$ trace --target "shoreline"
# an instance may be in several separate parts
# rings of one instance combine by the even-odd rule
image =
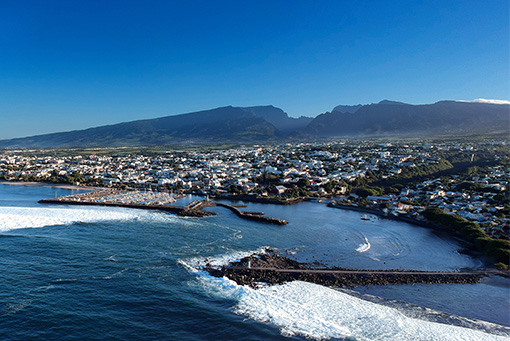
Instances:
[[[328,207],[353,211],[374,215],[383,219],[388,219],[396,221],[403,222],[430,229],[447,234],[459,242],[463,248],[457,252],[467,254],[480,260],[487,266],[493,266],[493,262],[488,258],[473,244],[463,239],[446,227],[429,221],[422,221],[407,217],[386,214],[382,211],[357,206],[328,203]],[[304,197],[294,198],[284,200],[275,198],[265,198],[253,196],[241,195],[223,195],[213,196],[213,199],[226,200],[233,202],[241,201],[277,205],[294,205],[308,200]],[[7,181],[0,181],[0,184],[10,185],[59,188],[63,189],[85,191],[95,191],[104,190],[106,187],[97,187],[66,184],[58,184],[39,182]],[[230,208],[228,208],[241,218],[266,222],[278,225],[287,225],[286,221],[281,219],[275,218],[262,217],[257,215],[248,214],[248,212],[241,212],[242,216]],[[318,197],[317,200],[326,199],[331,199],[324,197]]]
[[[457,251],[478,259],[486,266],[493,267],[494,263],[486,256],[472,243],[465,240],[446,227],[426,220],[422,221],[407,217],[401,216],[396,216],[392,214],[387,214],[382,211],[363,207],[349,205],[328,203],[327,207],[346,210],[355,211],[360,213],[364,213],[376,216],[382,219],[387,219],[400,222],[408,223],[417,226],[423,227],[438,232],[447,234],[461,244],[462,248]],[[220,195],[215,197],[216,199],[227,200],[234,202],[240,201],[260,203],[264,204],[287,205],[292,205],[307,201],[310,201],[309,198],[294,198],[286,200],[282,200],[273,198],[265,198],[245,196]],[[318,197],[312,199],[317,199],[318,201],[332,198],[326,197]]]
[[[102,187],[93,187],[77,185],[65,184],[56,184],[40,182],[35,182],[13,181],[0,181],[0,184],[5,185],[23,186],[32,187],[46,187],[66,189],[73,190],[87,190],[96,191],[101,189],[105,189]]]
[[[210,196],[217,200],[227,200],[235,202],[240,201],[259,203],[265,204],[284,205],[291,205],[303,202],[306,199],[302,198],[293,198],[282,200],[284,199],[272,198],[267,198],[255,196],[243,195],[229,195],[222,194],[218,195]]]
[[[448,228],[442,225],[427,221],[426,220],[422,221],[407,217],[397,216],[390,214],[386,214],[382,211],[356,206],[340,204],[333,204],[331,203],[326,206],[333,208],[344,210],[347,210],[374,215],[382,219],[387,219],[411,224],[417,226],[423,227],[435,231],[447,234],[460,243],[463,248],[457,251],[459,251],[481,260],[486,266],[492,266],[494,262],[490,262],[488,258],[472,243],[463,239],[457,234],[453,232]]]

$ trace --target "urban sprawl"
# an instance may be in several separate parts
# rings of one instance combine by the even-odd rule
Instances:
[[[187,193],[225,198],[268,200],[323,199],[332,206],[348,206],[380,211],[388,215],[424,220],[423,212],[431,208],[440,209],[442,213],[455,216],[477,224],[490,238],[509,240],[510,208],[509,204],[510,158],[506,144],[500,141],[460,142],[418,142],[408,143],[357,141],[334,141],[321,143],[304,143],[245,147],[220,150],[174,150],[144,155],[138,153],[123,154],[122,149],[101,154],[99,148],[90,153],[85,150],[59,150],[58,155],[52,150],[6,150],[0,153],[0,179],[11,181],[36,181],[142,190],[161,191],[178,194]]]

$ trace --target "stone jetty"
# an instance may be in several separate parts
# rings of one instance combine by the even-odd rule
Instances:
[[[223,203],[215,202],[214,205],[224,207],[230,210],[239,217],[245,219],[268,223],[279,225],[285,225],[289,223],[282,219],[277,218],[273,218],[264,216],[264,212],[246,212],[240,211],[237,207]]]
[[[477,283],[485,276],[494,275],[509,276],[506,272],[493,269],[456,272],[441,272],[406,270],[363,270],[339,268],[316,268],[279,255],[275,251],[269,250],[265,253],[253,255],[219,268],[206,266],[205,270],[215,277],[227,277],[241,285],[249,285],[257,288],[257,283],[278,284],[296,280],[305,281],[323,285],[339,287],[351,287],[373,285],[404,284],[420,283],[431,284],[447,284],[458,283],[462,284]]]

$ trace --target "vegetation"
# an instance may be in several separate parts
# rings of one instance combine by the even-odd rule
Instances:
[[[507,240],[494,239],[487,235],[478,223],[471,222],[457,215],[451,215],[438,208],[428,208],[423,214],[428,220],[447,227],[451,230],[459,234],[465,240],[472,243],[479,249],[485,252],[489,256],[498,262],[507,265],[510,263],[510,242]]]
[[[421,182],[430,179],[439,177],[448,171],[454,169],[454,166],[447,159],[439,159],[437,163],[423,165],[412,167],[403,167],[401,173],[395,175],[388,179],[383,179],[383,175],[388,173],[388,169],[383,167],[377,172],[370,172],[364,184],[370,183],[373,185],[383,187],[391,187],[404,186],[410,183],[417,182]]]
[[[354,193],[360,196],[361,197],[365,198],[369,196],[376,196],[381,195],[385,193],[385,191],[383,188],[379,187],[362,187],[354,190]]]
[[[50,174],[40,177],[32,175],[11,176],[5,175],[0,175],[0,180],[14,181],[35,182],[42,182],[58,184],[70,184],[74,185],[77,184],[98,186],[102,184],[97,180],[92,179],[88,179],[84,176],[78,171],[76,171],[71,174],[60,175],[58,171],[54,170]]]

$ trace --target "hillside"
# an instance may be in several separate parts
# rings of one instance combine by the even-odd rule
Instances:
[[[282,110],[273,106],[234,107],[230,106],[191,113],[122,123],[74,131],[55,133],[0,141],[0,148],[23,147],[34,148],[104,146],[133,146],[152,145],[226,143],[253,143],[285,141],[290,137],[294,140],[321,137],[349,136],[412,135],[436,134],[445,136],[478,134],[482,135],[507,134],[510,129],[510,105],[478,102],[441,101],[433,104],[415,105],[385,100],[375,104],[350,106],[337,106],[330,112],[319,115],[313,119],[308,117],[292,118]]]
[[[215,109],[185,114],[152,119],[135,121],[74,131],[49,134],[0,141],[0,147],[31,147],[114,146],[161,145],[177,143],[195,143],[224,142],[228,141],[241,142],[268,141],[276,138],[277,128],[265,120],[242,108],[230,107],[224,107]]]
[[[474,133],[485,134],[493,134],[508,131],[510,124],[510,106],[497,104],[448,101],[441,101],[433,104],[419,105],[412,105],[398,102],[382,101],[380,103],[360,106],[355,112],[340,112],[342,106],[337,107],[332,112],[319,115],[309,124],[305,130],[308,134],[315,136],[341,136],[364,135],[393,134],[466,134]]]
[[[249,107],[243,108],[257,116],[262,118],[276,127],[278,131],[281,136],[286,136],[291,134],[299,130],[305,129],[309,123],[313,121],[313,118],[303,116],[298,118],[289,117],[282,109],[271,106],[259,106]]]

